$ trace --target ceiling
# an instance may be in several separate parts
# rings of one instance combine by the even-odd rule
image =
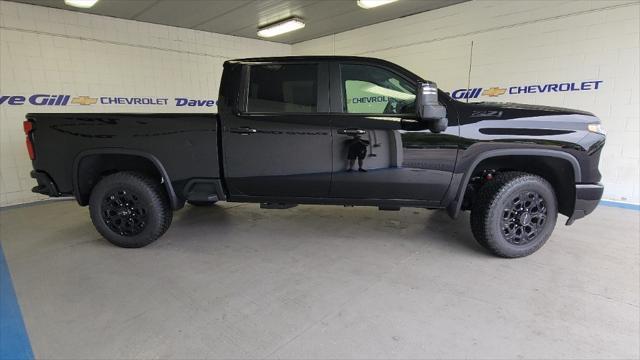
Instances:
[[[469,0],[403,0],[373,9],[366,10],[359,7],[355,0],[101,0],[93,7],[89,9],[76,8],[65,5],[63,0],[11,0],[18,2],[88,13],[212,32],[251,38],[258,38],[256,34],[258,27],[295,15],[305,20],[306,28],[271,38],[267,40],[291,44],[364,26],[460,3]]]

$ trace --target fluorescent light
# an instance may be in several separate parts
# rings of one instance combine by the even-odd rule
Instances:
[[[369,9],[388,4],[396,1],[398,0],[357,0],[357,5],[365,9]]]
[[[304,23],[301,19],[293,17],[264,27],[258,29],[257,35],[261,37],[271,37],[303,28],[306,27]]]
[[[89,8],[95,5],[98,1],[99,0],[64,0],[65,4],[71,6],[81,8]]]

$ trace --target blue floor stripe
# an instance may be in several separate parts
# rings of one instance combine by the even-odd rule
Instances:
[[[615,207],[626,209],[636,210],[640,210],[640,204],[634,204],[621,202],[605,200],[600,200],[600,205]]]
[[[5,360],[12,360],[33,359],[34,357],[15,292],[13,286],[10,274],[1,245],[0,246],[0,359]]]

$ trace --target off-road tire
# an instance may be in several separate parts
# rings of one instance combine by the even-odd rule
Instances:
[[[173,214],[167,194],[160,183],[148,177],[136,172],[119,172],[103,177],[92,190],[89,203],[92,222],[99,233],[106,239],[114,245],[125,248],[138,248],[143,247],[153,242],[166,232],[171,223]]]
[[[543,246],[550,236],[555,226],[557,218],[557,199],[554,191],[549,182],[539,176],[521,172],[506,172],[499,174],[492,180],[483,185],[473,203],[471,213],[471,228],[474,236],[481,245],[497,256],[508,258],[524,257],[533,253]],[[533,199],[541,206],[535,206],[538,217],[536,221],[541,223],[541,226],[536,226],[536,235],[530,239],[525,234],[526,242],[514,243],[514,232],[510,231],[510,226],[526,228],[524,224],[529,219],[531,225],[533,216],[524,214],[529,211],[525,209],[521,212],[516,211],[518,198],[530,198],[532,193],[540,196]],[[542,210],[546,211],[544,216]],[[512,225],[511,221],[517,223]]]

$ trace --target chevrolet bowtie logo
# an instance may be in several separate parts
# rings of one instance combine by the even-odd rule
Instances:
[[[71,101],[72,104],[85,105],[87,105],[96,104],[97,100],[97,98],[93,98],[86,96],[77,96],[79,97],[74,97]]]
[[[498,97],[496,96],[503,95],[506,91],[508,89],[504,88],[496,87],[491,87],[491,88],[484,90],[482,93],[483,96]]]

